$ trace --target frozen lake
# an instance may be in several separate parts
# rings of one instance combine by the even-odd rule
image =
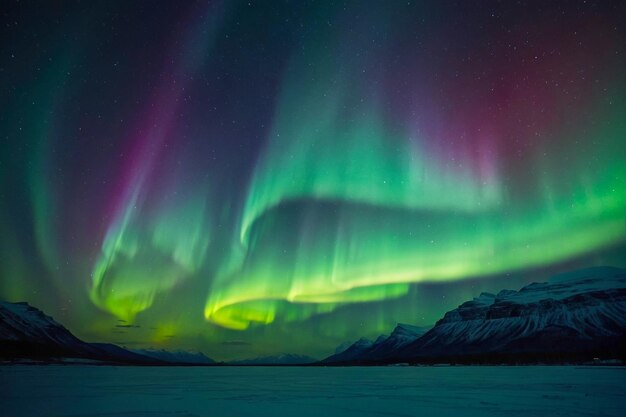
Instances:
[[[203,416],[265,416],[294,415],[298,417],[343,416],[456,416],[622,416],[626,407],[626,368],[608,367],[370,367],[339,368],[265,367],[116,367],[94,366],[0,366],[0,413],[3,417],[18,416],[134,416],[175,416],[180,417]]]

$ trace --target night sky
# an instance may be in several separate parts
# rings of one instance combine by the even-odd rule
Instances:
[[[352,2],[272,1],[214,2],[154,1],[2,1],[0,14],[0,299],[26,301],[44,310],[85,340],[114,342],[125,346],[199,350],[219,360],[290,352],[322,358],[347,341],[389,333],[398,322],[431,325],[446,311],[484,291],[495,292],[546,279],[556,272],[596,265],[626,266],[626,2],[616,1],[359,1]]]

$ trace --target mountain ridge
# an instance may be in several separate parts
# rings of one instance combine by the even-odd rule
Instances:
[[[495,294],[485,292],[449,311],[425,334],[406,344],[381,356],[372,355],[373,345],[355,355],[348,355],[344,351],[324,359],[323,363],[334,364],[434,363],[440,360],[463,363],[509,363],[573,361],[578,362],[604,356],[626,358],[626,270],[612,267],[597,267],[560,274],[547,282],[529,284],[518,290],[503,290]]]
[[[381,335],[374,341],[362,338],[351,344],[345,349],[318,362],[313,358],[301,355],[283,354],[228,362],[223,365],[379,365],[399,363],[421,364],[438,363],[586,363],[596,358],[626,360],[626,269],[611,267],[596,267],[559,274],[544,282],[533,282],[517,290],[502,290],[496,293],[485,292],[449,311],[431,328],[399,323],[389,335]],[[113,344],[83,342],[52,318],[26,302],[12,303],[0,301],[0,358],[9,360],[30,359],[49,361],[71,358],[112,364],[145,365],[218,365],[211,359],[198,352],[171,352],[155,349],[128,350]]]
[[[304,355],[282,353],[284,354],[273,355],[247,359],[230,361],[226,364],[230,365],[307,365],[317,363],[317,359]]]
[[[175,360],[175,353],[171,353],[169,358],[163,354],[159,357],[128,350],[111,343],[90,343],[80,340],[62,325],[42,311],[25,302],[11,303],[0,300],[0,358],[13,361],[20,360],[60,361],[65,363],[69,359],[81,361],[93,361],[97,363],[108,363],[132,365],[161,365],[184,364],[190,365],[201,364],[198,360]],[[212,362],[201,363],[207,364]]]

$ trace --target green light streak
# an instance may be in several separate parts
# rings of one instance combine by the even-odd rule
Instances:
[[[300,77],[292,76],[287,82],[266,151],[262,156],[254,176],[246,202],[241,229],[241,241],[245,243],[252,224],[266,211],[284,202],[301,198],[340,199],[394,207],[421,208],[447,210],[484,211],[501,203],[502,190],[495,178],[476,180],[477,167],[472,165],[443,167],[419,145],[422,138],[411,137],[405,132],[392,129],[382,116],[381,106],[376,98],[368,97],[367,87],[340,75],[351,69],[320,66],[321,68],[294,68],[305,74]],[[452,188],[456,193],[441,192]],[[312,84],[309,79],[323,80]],[[318,62],[323,63],[325,59],[319,57]]]
[[[592,250],[623,242],[626,235],[626,158],[619,158],[626,130],[620,107],[602,117],[613,122],[604,125],[604,131],[594,132],[593,142],[603,144],[590,150],[600,162],[590,163],[586,157],[572,158],[571,176],[559,173],[560,164],[553,164],[536,178],[537,188],[523,194],[501,187],[505,177],[501,175],[489,182],[481,182],[473,175],[446,170],[419,159],[407,160],[409,140],[403,142],[388,132],[379,113],[369,110],[364,117],[346,117],[352,122],[340,123],[342,92],[335,93],[333,100],[308,105],[301,91],[294,87],[303,106],[288,100],[283,106],[265,154],[254,175],[242,222],[241,237],[247,251],[238,268],[231,268],[229,275],[218,277],[206,303],[205,318],[218,324],[235,329],[246,329],[253,323],[267,324],[277,319],[301,319],[317,313],[323,304],[328,312],[340,304],[397,298],[407,293],[408,283],[458,280],[545,265],[565,260]],[[559,138],[558,144],[569,141],[590,142],[589,138],[575,132],[565,132],[572,138]],[[326,89],[312,88],[313,96],[333,96]],[[316,118],[308,117],[310,107],[322,109]],[[416,181],[416,170],[423,174]],[[559,158],[570,153],[563,150]]]
[[[145,220],[148,216],[139,201],[137,190],[119,222],[109,230],[103,244],[102,253],[94,267],[92,278],[93,286],[90,295],[92,301],[101,308],[109,311],[121,319],[132,322],[138,313],[149,308],[158,294],[166,292],[183,282],[199,270],[202,265],[210,239],[209,227],[206,218],[207,212],[204,198],[189,199],[186,204],[174,207],[165,206],[151,219]]]

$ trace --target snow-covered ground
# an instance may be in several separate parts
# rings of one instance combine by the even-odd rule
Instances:
[[[626,368],[614,367],[384,367],[324,368],[280,367],[144,367],[71,366],[0,366],[0,414],[5,417],[20,416],[91,416],[178,416],[294,416],[303,417],[336,416],[422,416],[622,416],[626,405]]]

